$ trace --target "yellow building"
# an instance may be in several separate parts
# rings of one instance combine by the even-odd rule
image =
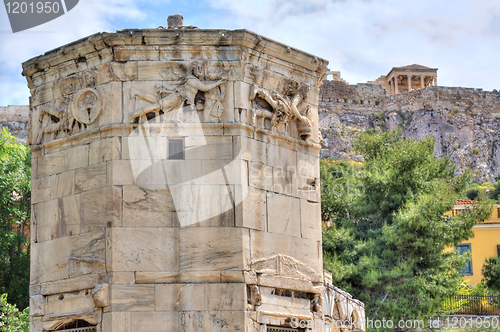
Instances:
[[[494,205],[493,212],[489,219],[485,220],[484,222],[473,227],[474,237],[473,237],[461,243],[455,248],[461,252],[471,251],[472,255],[472,258],[468,265],[462,271],[466,280],[468,280],[471,285],[475,285],[481,281],[482,277],[482,273],[481,272],[483,264],[486,258],[496,256],[500,257],[500,205]],[[466,205],[470,205],[473,201],[465,200],[458,200],[456,205],[451,213],[453,215],[459,214],[461,210],[464,210]]]

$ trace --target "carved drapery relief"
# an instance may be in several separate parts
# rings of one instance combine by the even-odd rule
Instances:
[[[166,63],[164,68],[160,70],[159,74],[162,78],[164,82],[164,86],[155,86],[155,93],[145,92],[135,88],[131,88],[130,95],[131,101],[143,100],[151,104],[135,110],[131,116],[131,123],[144,123],[153,118],[160,119],[160,122],[179,122],[183,121],[183,107],[189,106],[194,108],[199,111],[204,111],[204,121],[209,122],[219,121],[223,111],[222,101],[225,97],[226,91],[224,84],[227,80],[221,73],[206,74],[206,65],[202,62],[196,61],[191,64],[189,68],[182,64],[178,63]]]
[[[270,257],[252,262],[251,269],[257,273],[271,275],[282,276],[305,280],[314,280],[316,281],[321,279],[318,272],[301,262],[290,256],[277,254]]]
[[[65,78],[55,84],[54,89],[60,92],[60,98],[54,102],[43,106],[38,117],[38,132],[34,144],[38,144],[42,143],[45,136],[52,134],[52,138],[60,138],[85,131],[89,125],[96,121],[103,109],[103,101],[100,92],[95,88],[96,80],[96,73],[92,71],[87,72]]]
[[[271,130],[285,134],[290,132],[288,125],[293,120],[296,124],[299,138],[306,140],[311,135],[312,125],[312,120],[310,117],[310,111],[307,102],[308,84],[299,82],[291,79],[284,79],[282,82],[281,94],[274,90],[270,92],[255,85],[251,88],[250,95],[250,99],[252,102],[252,117],[251,124],[256,125],[257,118],[270,119],[271,123]]]

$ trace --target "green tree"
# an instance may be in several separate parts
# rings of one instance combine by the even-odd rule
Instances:
[[[29,305],[29,268],[30,264],[29,251],[29,238],[31,183],[31,155],[27,145],[15,144],[15,138],[4,128],[0,136],[0,294],[8,293],[12,302],[22,309]]]
[[[482,268],[483,280],[487,288],[493,293],[500,294],[500,259],[496,257],[493,257],[486,259],[484,264]]]
[[[494,183],[494,189],[489,193],[489,197],[497,202],[499,202],[500,198],[500,181],[496,180],[498,181]]]
[[[24,309],[23,311],[19,311],[17,307],[7,302],[7,294],[2,294],[0,297],[0,332],[29,332],[29,308]]]
[[[468,189],[465,194],[469,200],[474,200],[478,197],[480,193],[479,189]]]
[[[322,198],[323,218],[328,218],[333,226],[325,231],[323,237],[325,267],[332,272],[334,283],[366,303],[366,317],[377,319],[424,319],[438,312],[446,298],[458,291],[462,278],[457,270],[463,267],[468,259],[467,255],[460,256],[453,250],[445,250],[474,235],[470,228],[488,217],[492,209],[485,204],[478,202],[456,217],[444,214],[450,211],[470,180],[470,173],[455,176],[455,168],[448,158],[438,158],[433,155],[435,140],[431,137],[416,141],[412,139],[403,139],[399,130],[380,134],[367,133],[361,134],[356,142],[356,151],[365,158],[364,165],[359,167],[351,166],[351,171],[346,172],[343,166],[322,164]]]

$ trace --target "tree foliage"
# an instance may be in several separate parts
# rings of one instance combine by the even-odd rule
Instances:
[[[15,143],[15,137],[11,136],[4,127],[0,137],[0,293],[8,293],[11,301],[20,308],[28,307],[29,291],[29,268],[30,264],[29,251],[29,238],[31,183],[31,155],[27,146]]]
[[[463,267],[468,259],[467,255],[460,256],[453,250],[445,250],[474,235],[470,228],[488,217],[492,210],[485,204],[476,203],[456,217],[444,214],[452,209],[456,200],[463,192],[471,176],[467,173],[454,177],[455,168],[448,158],[438,158],[433,155],[435,140],[431,137],[416,141],[412,139],[403,139],[400,130],[381,134],[365,133],[360,135],[356,143],[356,151],[365,158],[364,165],[359,167],[342,164],[325,165],[322,169],[322,218],[332,221],[332,227],[325,231],[323,237],[325,267],[332,272],[334,284],[346,290],[365,303],[367,317],[374,319],[423,319],[435,314],[442,306],[443,301],[459,289],[462,279],[457,270]]]
[[[500,202],[500,180],[496,180],[498,181],[494,183],[494,189],[489,193],[489,197],[497,202],[497,203]]]
[[[25,308],[24,310],[20,311],[16,306],[11,304],[7,302],[7,294],[2,294],[0,297],[0,332],[29,332],[29,308]]]
[[[500,294],[500,258],[496,257],[492,257],[487,259],[486,259],[484,264],[482,268],[483,280],[487,288],[491,291],[495,293]]]

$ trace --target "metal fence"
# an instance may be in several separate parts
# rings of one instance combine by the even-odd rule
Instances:
[[[451,312],[456,315],[496,315],[500,314],[500,296],[491,296],[469,295],[458,295],[449,299],[445,304],[445,309]]]

